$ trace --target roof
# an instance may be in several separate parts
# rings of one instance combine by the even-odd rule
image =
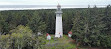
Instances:
[[[47,32],[46,36],[50,35],[48,34]]]
[[[62,6],[58,3],[57,7],[61,7]]]
[[[72,34],[71,30],[70,32],[67,33]]]

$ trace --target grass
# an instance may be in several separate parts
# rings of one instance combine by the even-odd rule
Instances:
[[[38,39],[42,41],[42,43],[41,41],[42,47],[39,49],[76,49],[76,47],[77,49],[76,44],[71,41],[73,40],[66,35],[62,35],[64,36],[61,38],[56,38],[56,41],[54,35],[51,35],[51,40],[46,40],[46,36],[39,36]],[[80,46],[77,48],[81,49],[89,49],[89,47]]]
[[[76,48],[76,45],[71,43],[70,39],[71,41],[71,39],[70,37],[69,39],[67,35],[65,35],[61,38],[57,38],[55,41],[54,37],[55,39],[54,35],[51,35],[51,40],[46,40],[46,46],[47,48],[45,49],[71,49]]]

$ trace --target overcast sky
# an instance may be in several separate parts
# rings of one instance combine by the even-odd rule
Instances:
[[[111,0],[0,0],[0,5],[57,5],[58,3],[62,5],[106,5],[111,4]]]

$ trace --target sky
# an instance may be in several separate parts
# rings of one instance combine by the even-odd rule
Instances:
[[[62,5],[107,5],[111,4],[111,0],[0,0],[0,5],[57,5],[58,3]]]

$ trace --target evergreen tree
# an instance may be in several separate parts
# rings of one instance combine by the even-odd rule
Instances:
[[[35,10],[33,17],[28,23],[29,27],[33,30],[33,32],[37,33],[38,32],[45,32],[46,30],[46,26],[45,22],[42,21],[40,15],[39,17],[36,11]]]

